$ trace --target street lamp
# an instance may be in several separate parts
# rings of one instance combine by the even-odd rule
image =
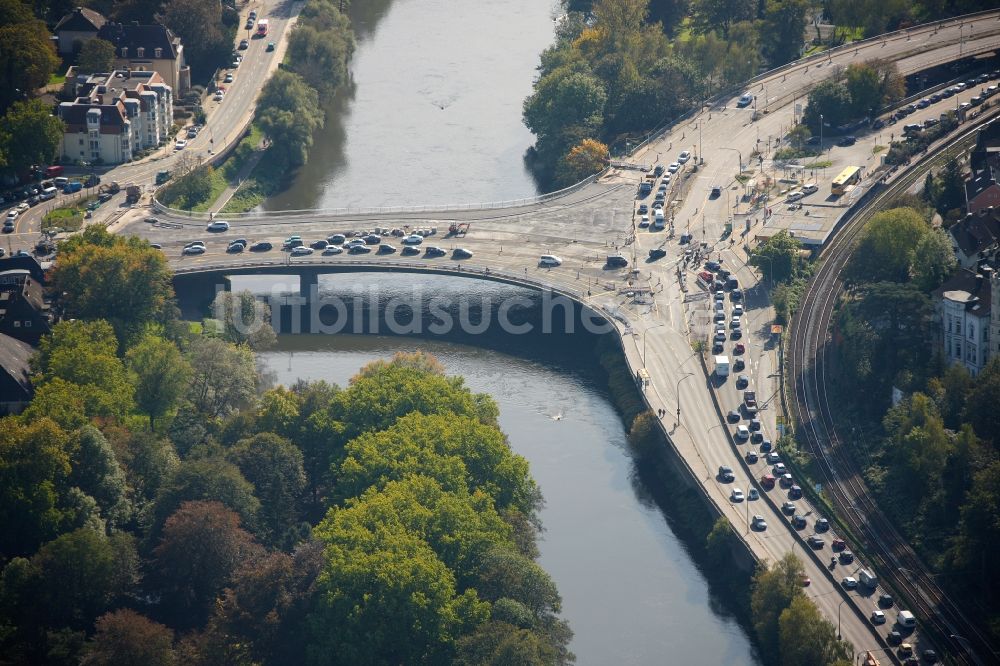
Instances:
[[[643,338],[642,361],[644,368],[646,364],[645,362],[646,352],[646,335],[648,331],[662,326],[666,326],[667,322],[661,322],[653,326],[647,328],[643,330],[642,338]]]
[[[837,638],[842,640],[841,627],[841,609],[843,604],[850,600],[849,597],[842,600],[838,605],[838,611],[837,609],[838,617],[838,621]]]
[[[742,173],[742,156],[741,151],[735,148],[722,146],[721,148],[734,151],[738,153],[739,161],[739,172],[737,173]]]
[[[679,388],[681,383],[687,378],[693,375],[693,372],[689,372],[679,379],[676,386],[677,407],[676,411],[677,421],[677,426],[681,425],[680,424],[680,417],[681,413],[680,404],[680,395]]]
[[[821,155],[824,150],[823,141],[823,132],[824,118],[823,114],[819,114],[820,124],[819,126],[820,130],[820,143]]]

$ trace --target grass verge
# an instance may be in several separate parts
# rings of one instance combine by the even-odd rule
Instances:
[[[67,206],[59,207],[45,214],[42,219],[41,230],[45,232],[55,229],[60,229],[65,232],[77,232],[81,227],[86,213],[86,209],[89,204],[96,201],[96,197],[87,197]]]

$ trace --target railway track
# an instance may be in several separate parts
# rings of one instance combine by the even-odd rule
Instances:
[[[921,630],[940,647],[946,647],[957,663],[996,663],[997,653],[986,638],[941,589],[905,539],[880,509],[868,491],[855,457],[842,442],[836,427],[827,390],[827,338],[836,304],[843,289],[840,275],[850,257],[853,244],[871,217],[930,170],[955,158],[974,142],[976,132],[985,119],[948,144],[940,147],[875,195],[845,222],[825,251],[822,264],[808,287],[792,325],[789,366],[794,389],[791,407],[798,429],[822,471],[824,486],[840,516],[863,543],[880,577],[905,598],[921,622]]]

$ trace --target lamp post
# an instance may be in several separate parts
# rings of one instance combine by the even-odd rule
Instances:
[[[688,377],[693,376],[694,372],[689,372],[679,379],[676,386],[677,407],[676,411],[677,423],[678,428],[680,424],[681,409],[680,408],[680,397],[679,388],[681,383]]]
[[[837,638],[842,640],[841,627],[841,613],[842,605],[847,602],[850,598],[846,598],[841,601],[838,605],[837,613],[838,615],[838,619]]]
[[[730,150],[734,151],[738,153],[739,161],[739,169],[738,173],[742,173],[742,156],[741,151],[735,148],[722,146],[723,149]]]
[[[824,118],[823,114],[819,114],[820,124],[820,143],[821,155],[824,151],[823,140],[823,132]]]
[[[648,331],[662,326],[665,326],[667,322],[661,322],[653,326],[644,329],[642,337],[643,338],[642,359],[643,366],[645,367],[646,349],[646,335]]]

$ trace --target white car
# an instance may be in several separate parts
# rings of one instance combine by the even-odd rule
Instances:
[[[224,98],[224,93],[220,92],[218,92],[214,94],[213,99],[214,101],[221,102]]]
[[[884,612],[880,610],[876,610],[871,613],[870,619],[873,625],[878,625],[885,624],[886,620]]]
[[[183,150],[186,146],[188,141],[184,140],[177,140],[175,144],[175,149],[178,150]]]
[[[23,213],[28,210],[29,210],[30,206],[27,202],[20,202],[15,208],[18,213]]]
[[[203,254],[207,251],[204,245],[191,245],[184,248],[182,254],[187,255],[196,255]]]
[[[213,221],[207,226],[207,230],[215,232],[226,231],[230,230],[230,224],[226,221]]]
[[[677,172],[681,167],[681,164],[677,162],[672,162],[668,167],[668,172],[672,174]]]
[[[678,157],[678,161],[681,165],[685,163],[690,159],[691,155],[690,151],[685,150],[680,153]]]
[[[310,255],[314,253],[313,248],[305,246],[300,246],[298,247],[292,248],[291,253],[292,256],[301,256]]]
[[[802,186],[802,191],[803,195],[806,195],[814,193],[818,191],[818,185],[814,183],[809,183]]]
[[[401,241],[403,244],[410,245],[418,245],[422,243],[424,239],[422,235],[416,234],[412,234]]]
[[[731,491],[731,495],[730,497],[731,501],[736,502],[744,502],[744,497],[743,492],[739,488],[735,488]]]
[[[551,267],[560,266],[562,262],[561,258],[554,255],[542,255],[539,261],[539,265],[546,267]]]
[[[734,318],[740,317],[744,314],[744,310],[742,304],[737,304],[733,306],[733,311],[732,313]]]
[[[759,531],[767,531],[767,523],[763,516],[759,515],[754,515],[752,519],[751,524],[752,528]]]
[[[786,202],[793,202],[797,201],[803,197],[804,193],[799,190],[793,190],[787,194],[786,198]]]
[[[15,209],[10,209],[7,213],[5,221],[13,223],[19,216],[19,212]]]
[[[849,576],[842,579],[842,586],[846,589],[850,590],[858,588],[858,581],[853,577]]]
[[[748,93],[744,93],[737,102],[737,107],[742,108],[748,106],[753,102],[754,98],[752,94]]]
[[[739,425],[737,427],[735,436],[737,440],[743,441],[748,440],[750,435],[748,427],[745,425]]]

